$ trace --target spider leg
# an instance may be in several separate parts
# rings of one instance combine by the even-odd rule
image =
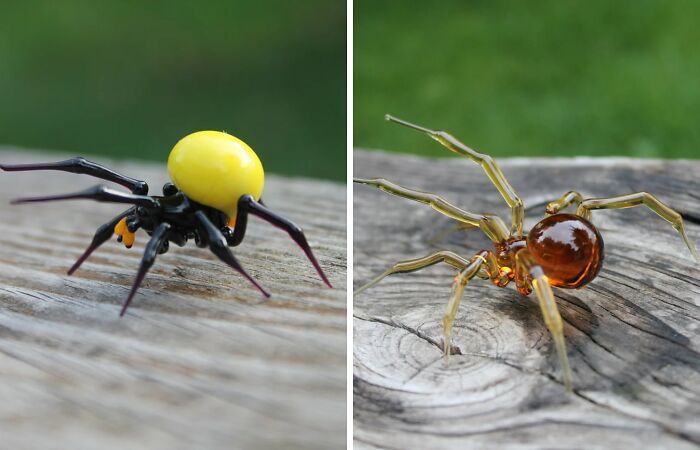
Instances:
[[[457,275],[454,280],[452,287],[452,293],[448,302],[443,318],[443,348],[445,365],[449,364],[449,357],[451,353],[452,343],[452,329],[455,317],[462,298],[464,290],[469,282],[477,275],[485,262],[489,252],[483,251],[474,256],[468,264]]]
[[[583,199],[582,195],[578,192],[574,191],[569,191],[560,198],[559,199],[549,203],[546,207],[546,214],[551,215],[556,214],[570,205],[574,203],[577,207],[582,203]]]
[[[639,192],[607,198],[593,198],[583,200],[577,209],[576,214],[590,220],[591,210],[606,209],[624,209],[644,205],[672,225],[674,229],[678,232],[685,243],[696,262],[700,264],[700,256],[692,243],[686,233],[683,220],[681,214],[666,205],[653,195],[645,192]]]
[[[438,251],[424,257],[398,262],[393,265],[385,271],[361,287],[354,291],[353,296],[357,296],[366,290],[376,285],[386,277],[393,274],[402,273],[407,273],[417,271],[429,266],[443,262],[459,270],[466,268],[470,262],[455,253],[448,251]]]
[[[15,204],[76,199],[92,199],[100,202],[121,203],[132,204],[155,209],[160,208],[160,203],[155,199],[149,196],[126,193],[108,188],[104,186],[98,185],[80,192],[48,196],[31,197],[15,199],[10,203]]]
[[[99,164],[87,160],[81,157],[77,157],[70,159],[58,162],[12,165],[4,164],[0,164],[0,169],[7,171],[24,171],[55,170],[88,175],[92,176],[119,184],[129,189],[134,194],[146,195],[148,192],[148,185],[143,181],[137,180],[120,174]]]
[[[252,214],[287,232],[291,238],[295,241],[304,252],[312,264],[323,281],[328,287],[332,286],[314,255],[306,239],[302,229],[296,224],[276,213],[272,211],[249,195],[244,195],[239,200],[237,213],[234,230],[231,236],[227,240],[229,245],[236,246],[243,240],[247,225],[247,218],[248,214]]]
[[[161,222],[154,230],[149,241],[146,246],[137,274],[127,299],[123,305],[120,314],[120,318],[125,314],[134,296],[142,282],[147,272],[151,268],[162,245],[167,239],[168,232],[172,226],[166,222]]]
[[[205,232],[210,249],[219,259],[227,264],[246,278],[267,298],[271,295],[263,289],[254,278],[251,277],[243,268],[232,253],[224,236],[219,229],[218,230],[203,211],[199,210],[194,213],[197,219],[203,227]]]
[[[356,290],[353,295],[355,296],[374,286],[386,277],[393,274],[414,272],[439,263],[446,263],[459,271],[453,285],[453,293],[448,302],[443,318],[443,347],[445,362],[448,363],[451,346],[452,327],[464,289],[470,280],[479,275],[481,269],[484,263],[490,266],[495,263],[491,257],[490,252],[484,251],[478,253],[469,261],[450,251],[439,251],[420,258],[398,262],[366,284]]]
[[[377,179],[360,179],[354,178],[353,182],[373,186],[383,191],[400,197],[405,198],[429,205],[438,212],[464,224],[478,227],[495,243],[503,242],[509,238],[509,232],[506,226],[501,219],[497,216],[489,214],[477,214],[465,211],[451,204],[438,195],[405,188],[381,178]]]
[[[429,129],[394,117],[390,115],[385,115],[386,120],[396,123],[427,134],[445,147],[453,152],[466,157],[482,167],[490,180],[494,185],[512,210],[512,220],[511,233],[515,238],[520,238],[522,234],[524,215],[524,206],[522,201],[505,176],[498,165],[492,157],[488,155],[480,153],[470,148],[448,133],[444,131],[438,131]]]
[[[553,338],[560,362],[565,386],[568,391],[572,392],[572,376],[567,354],[563,330],[563,323],[549,282],[541,267],[535,263],[534,259],[528,250],[525,249],[520,251],[516,254],[516,268],[520,273],[520,277],[527,280],[531,283],[537,297],[543,315],[544,321]]]
[[[110,239],[114,232],[115,226],[126,216],[132,212],[135,209],[132,207],[125,211],[108,222],[99,227],[96,232],[91,243],[85,251],[69,270],[67,275],[72,275],[91,254],[95,250],[105,242]]]

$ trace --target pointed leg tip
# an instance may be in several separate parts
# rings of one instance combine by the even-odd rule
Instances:
[[[271,294],[260,285],[254,280],[252,278],[248,279],[264,298],[270,298]]]
[[[73,266],[71,266],[67,272],[68,275],[71,276],[79,269],[86,258],[85,257],[81,257],[78,261],[75,262]]]
[[[321,271],[319,271],[319,275],[321,279],[323,282],[327,287],[332,289],[333,287],[326,275]]]
[[[574,392],[572,383],[570,379],[565,379],[564,384],[565,384],[565,388],[567,392],[573,394]]]
[[[250,276],[244,273],[244,275],[262,295],[266,298],[272,297],[271,296],[271,294],[267,291],[255,280]]]
[[[696,264],[700,265],[700,255],[696,252],[692,252],[693,258]]]

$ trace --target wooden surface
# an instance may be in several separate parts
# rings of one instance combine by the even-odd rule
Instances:
[[[393,448],[463,449],[468,448],[660,448],[687,449],[700,447],[700,270],[671,226],[649,211],[638,208],[622,211],[594,212],[593,220],[605,238],[606,260],[598,278],[582,290],[554,290],[563,317],[575,387],[574,395],[566,395],[552,342],[533,298],[521,298],[512,288],[502,289],[477,279],[467,289],[455,323],[454,342],[458,352],[446,369],[441,359],[441,320],[455,272],[446,266],[436,266],[416,273],[392,276],[354,299],[354,436],[356,449]],[[526,230],[544,216],[544,204],[575,188],[587,196],[608,196],[642,190],[653,192],[686,215],[687,232],[700,247],[700,161],[659,162],[619,159],[504,160],[500,165],[526,204]],[[426,206],[394,197],[367,186],[354,186],[354,284],[357,288],[398,260],[419,257],[439,249],[450,249],[468,257],[491,244],[476,230],[464,231],[437,242],[430,242],[454,223]],[[381,176],[409,187],[435,192],[472,212],[496,212],[510,224],[509,209],[478,166],[465,159],[437,160],[355,151],[354,175],[366,178]]]
[[[124,209],[123,205],[100,204],[88,201],[12,206],[7,201],[20,195],[71,192],[100,183],[91,177],[53,172],[0,174],[0,447],[18,449],[59,449],[342,448],[346,438],[346,189],[343,184],[268,176],[264,198],[269,206],[300,223],[335,289],[326,288],[297,246],[285,233],[252,218],[245,242],[233,251],[242,263],[273,295],[266,301],[249,284],[205,249],[173,246],[157,260],[124,319],[117,315],[132,283],[147,236],[139,231],[136,245],[129,251],[113,240],[95,253],[72,278],[65,273],[89,242],[96,228]],[[119,163],[112,166],[121,172],[148,181],[155,195],[166,180],[165,165]],[[0,162],[53,161],[67,155],[41,155],[0,150]]]

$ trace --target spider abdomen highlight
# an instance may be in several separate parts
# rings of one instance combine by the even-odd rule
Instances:
[[[257,201],[262,194],[264,183],[264,173],[262,165],[257,155],[245,142],[227,133],[215,131],[199,131],[186,136],[175,145],[168,158],[168,172],[174,184],[186,195],[194,201],[226,213],[230,217],[236,217],[238,201],[243,195],[251,195]]]
[[[551,285],[563,288],[580,288],[595,278],[601,268],[604,257],[604,245],[602,237],[598,231],[590,222],[583,218],[572,214],[555,214],[544,219],[535,225],[527,237],[527,247],[548,278]]]

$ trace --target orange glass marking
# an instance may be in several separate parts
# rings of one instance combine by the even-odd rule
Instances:
[[[228,222],[228,224],[227,224],[229,228],[234,228],[236,223],[236,217],[231,217]]]
[[[128,232],[126,221],[126,218],[122,218],[117,224],[114,229],[115,235],[116,233],[119,237],[120,236]]]
[[[135,238],[135,233],[132,233],[127,230],[125,234],[124,232],[122,243],[123,242],[126,247],[129,248],[134,244]]]

